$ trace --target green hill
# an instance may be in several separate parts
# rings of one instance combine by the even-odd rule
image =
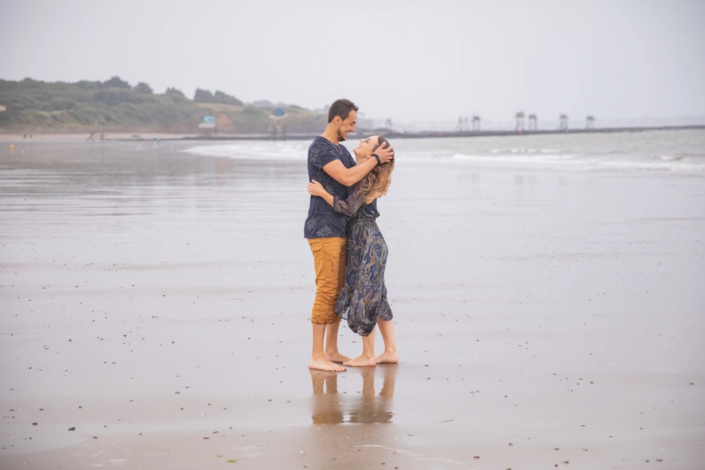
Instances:
[[[104,81],[81,81],[74,83],[37,81],[28,78],[21,81],[0,80],[0,105],[6,106],[6,112],[0,112],[0,132],[25,131],[38,131],[83,132],[90,130],[102,122],[105,131],[199,133],[198,125],[206,115],[215,115],[219,132],[246,133],[265,133],[269,125],[269,116],[273,111],[272,107],[249,106],[234,97],[220,91],[213,93],[207,90],[198,89],[192,101],[178,90],[169,87],[164,94],[154,94],[150,86],[142,82],[133,86],[117,77]],[[318,132],[325,126],[325,116],[294,105],[284,106],[287,116],[287,132]]]

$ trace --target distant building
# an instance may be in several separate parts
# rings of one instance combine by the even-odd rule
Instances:
[[[215,121],[217,130],[221,132],[235,132],[236,128],[235,124],[231,118],[227,114],[223,112],[218,112],[215,116]]]
[[[215,116],[204,116],[203,122],[199,124],[198,128],[202,130],[206,135],[213,134],[217,133]]]
[[[269,117],[270,121],[268,129],[268,133],[272,140],[277,140],[277,136],[278,137],[286,141],[286,126],[285,122],[287,117],[286,111],[282,108],[277,108],[273,110],[273,113]]]

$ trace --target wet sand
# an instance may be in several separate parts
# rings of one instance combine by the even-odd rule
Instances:
[[[294,161],[240,161],[182,153],[189,143],[25,142],[0,149],[0,405],[2,409],[1,469],[106,468],[154,469],[269,468],[574,468],[636,468],[699,469],[705,465],[705,344],[705,181],[703,177],[641,172],[569,172],[477,168],[469,164],[398,164],[389,196],[381,200],[379,224],[391,249],[386,277],[402,363],[335,374],[309,371],[310,331],[308,320],[314,292],[311,254],[302,234],[307,205],[305,165]],[[352,356],[362,347],[358,337],[341,328],[341,352]]]

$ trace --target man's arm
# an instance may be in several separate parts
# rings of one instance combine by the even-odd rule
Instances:
[[[343,164],[340,160],[333,160],[321,168],[330,176],[344,186],[352,186],[358,182],[374,168],[378,164],[376,158],[370,158],[365,162],[348,169]],[[385,148],[379,147],[375,152],[380,158],[381,163],[388,163],[394,156],[394,151],[388,144]]]
[[[340,160],[334,160],[324,166],[323,169],[327,174],[344,186],[352,186],[366,176],[377,164],[377,160],[374,158],[370,158],[365,162],[348,169],[343,164]]]

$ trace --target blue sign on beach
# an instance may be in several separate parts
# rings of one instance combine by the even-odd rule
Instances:
[[[215,116],[204,116],[204,123],[214,124],[215,122]]]

